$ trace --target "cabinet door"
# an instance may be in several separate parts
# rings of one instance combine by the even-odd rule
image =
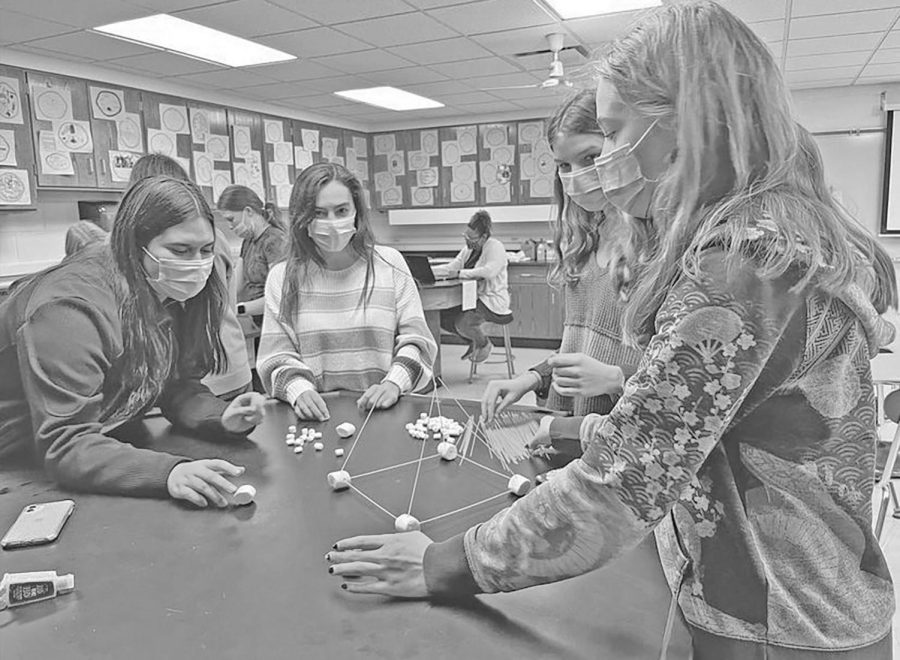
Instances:
[[[294,150],[291,120],[272,117],[263,117],[264,152],[263,157],[268,176],[268,200],[274,202],[279,209],[287,209],[295,177],[295,171]]]
[[[373,142],[373,153],[372,164],[374,187],[374,196],[373,203],[376,208],[398,208],[410,206],[410,189],[407,183],[407,144],[408,134],[404,131],[399,132],[375,134],[372,138]]]
[[[518,180],[519,202],[523,204],[536,204],[549,203],[552,198],[556,165],[546,135],[546,126],[543,120],[519,122],[517,129],[518,133]]]
[[[215,208],[216,203],[223,190],[233,182],[229,129],[227,119],[226,109],[222,107],[210,106],[189,102],[188,108],[190,127],[191,153],[191,172],[193,180],[197,183],[209,203]]]
[[[38,187],[96,188],[97,183],[87,87],[86,82],[65,77],[29,71],[27,77],[29,92],[33,137],[36,149]]]
[[[440,128],[438,133],[441,165],[439,185],[440,195],[440,204],[445,207],[470,207],[477,204],[479,185],[478,158],[478,127],[473,125]]]
[[[98,187],[105,189],[124,189],[127,185],[133,164],[144,152],[143,127],[141,113],[141,95],[139,91],[109,85],[102,83],[88,82],[88,91],[91,109],[91,122],[94,144],[94,154]]]
[[[266,200],[266,175],[263,154],[265,143],[264,129],[262,117],[255,113],[228,108],[227,112],[228,122],[231,131],[233,159],[234,183],[250,187],[261,199]]]
[[[479,188],[478,201],[479,205],[498,205],[518,204],[519,199],[518,182],[518,167],[516,133],[516,123],[496,123],[479,126],[478,154],[479,164]]]
[[[160,153],[175,159],[189,174],[191,171],[191,144],[190,125],[186,100],[182,98],[170,97],[148,92],[141,92],[142,114],[146,131],[145,144],[148,153]]]
[[[559,291],[548,286],[550,294],[550,307],[548,317],[547,338],[556,339],[561,340],[565,314],[565,295],[563,291]]]
[[[32,138],[30,113],[25,105],[26,80],[24,71],[0,65],[0,210],[29,210],[35,208],[36,201],[34,152]]]

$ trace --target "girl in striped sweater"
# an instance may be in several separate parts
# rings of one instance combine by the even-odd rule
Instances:
[[[437,346],[427,327],[416,286],[401,255],[392,248],[375,245],[359,180],[343,166],[323,162],[305,169],[296,179],[289,204],[290,244],[288,259],[271,269],[265,286],[265,308],[257,365],[260,378],[269,393],[293,406],[300,419],[328,420],[329,412],[320,392],[343,390],[363,392],[357,403],[362,408],[390,408],[401,395],[429,385]]]

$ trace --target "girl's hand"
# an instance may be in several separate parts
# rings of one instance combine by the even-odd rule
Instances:
[[[342,588],[354,593],[365,593],[386,595],[401,598],[423,598],[428,595],[423,566],[425,550],[433,541],[422,532],[415,531],[402,533],[348,538],[337,542],[334,549],[325,556],[330,563],[329,573],[342,578]]]
[[[529,371],[513,379],[492,380],[487,385],[482,396],[481,407],[482,414],[488,424],[492,422],[495,415],[499,414],[509,406],[517,402],[529,392],[537,389],[540,383],[535,372]]]
[[[319,393],[314,390],[306,390],[300,394],[293,406],[296,413],[301,420],[307,420],[324,421],[330,419],[330,414],[327,406],[324,400]]]
[[[619,367],[603,363],[582,353],[565,353],[553,356],[548,359],[548,363],[553,369],[552,381],[554,389],[561,395],[572,397],[577,396],[586,398],[603,395],[620,395],[624,386],[624,374]]]
[[[167,489],[172,498],[186,500],[201,508],[205,508],[210,503],[220,508],[228,507],[229,499],[237,487],[221,475],[236,477],[244,473],[244,468],[220,459],[202,459],[178,464],[170,472],[167,479]]]
[[[388,381],[370,386],[357,401],[358,408],[365,410],[372,408],[384,409],[389,408],[396,404],[399,399],[400,394],[400,390],[399,386],[392,382]]]
[[[264,396],[255,392],[249,392],[237,396],[224,411],[221,419],[223,427],[231,433],[243,433],[257,426],[265,416],[265,404],[266,400]]]

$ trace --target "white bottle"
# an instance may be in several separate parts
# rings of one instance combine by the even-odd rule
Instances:
[[[13,573],[5,573],[0,584],[0,610],[54,598],[58,595],[74,591],[74,574],[57,575],[56,571],[43,571],[41,572]]]

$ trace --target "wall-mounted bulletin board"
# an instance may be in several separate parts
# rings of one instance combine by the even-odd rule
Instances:
[[[32,140],[31,118],[25,103],[26,77],[24,71],[0,65],[0,210],[27,210],[35,208],[36,194],[34,174],[34,152]]]
[[[342,165],[346,165],[346,160],[343,141],[343,129],[326,126],[317,126],[320,133],[320,156],[322,161],[334,163]]]
[[[366,134],[344,129],[343,134],[343,151],[346,167],[355,174],[362,184],[366,203],[370,209],[372,205],[369,161],[369,142]]]
[[[441,169],[439,139],[439,129],[409,130],[407,141],[409,149],[407,153],[407,182],[410,192],[410,205],[414,207],[434,207],[440,203],[440,175]]]
[[[226,108],[189,103],[188,114],[192,147],[191,160],[193,179],[201,189],[207,199],[214,208],[222,192],[225,188],[233,183],[230,137]]]
[[[27,77],[31,105],[33,138],[36,148],[38,186],[72,188],[97,187],[92,130],[90,120],[91,114],[86,81],[29,71]]]
[[[297,174],[314,163],[320,162],[321,158],[320,129],[315,125],[298,121],[292,121],[292,137],[294,149],[295,170]]]
[[[263,153],[265,144],[264,127],[262,117],[255,113],[239,110],[235,110],[228,108],[227,114],[231,135],[233,174],[233,183],[250,187],[264,202],[273,201],[266,196],[265,176],[263,166]]]
[[[291,120],[269,117],[263,117],[264,149],[264,160],[269,182],[269,199],[273,200],[278,208],[287,209],[295,176],[293,133]]]
[[[478,147],[479,169],[479,188],[478,203],[482,205],[501,204],[518,204],[518,173],[516,127],[516,123],[495,123],[479,125],[479,142]]]
[[[97,183],[99,188],[120,189],[126,188],[134,165],[144,152],[143,123],[141,108],[141,93],[137,90],[109,85],[104,83],[88,82],[88,89],[91,111],[91,124],[97,170]]]
[[[478,202],[479,175],[478,170],[478,129],[476,125],[448,127],[439,129],[441,160],[440,185],[442,206],[472,206]]]
[[[173,158],[189,173],[191,172],[192,144],[190,121],[187,104],[184,99],[146,92],[142,92],[142,110],[146,129],[145,144],[148,153],[159,153]]]
[[[374,206],[381,208],[401,207],[410,205],[406,163],[406,157],[408,133],[404,132],[374,134],[372,138],[373,150],[372,168],[375,192]]]
[[[546,124],[542,119],[533,121],[519,122],[517,126],[518,154],[519,163],[518,172],[519,203],[546,203],[552,198],[556,168],[554,158],[546,137]]]

